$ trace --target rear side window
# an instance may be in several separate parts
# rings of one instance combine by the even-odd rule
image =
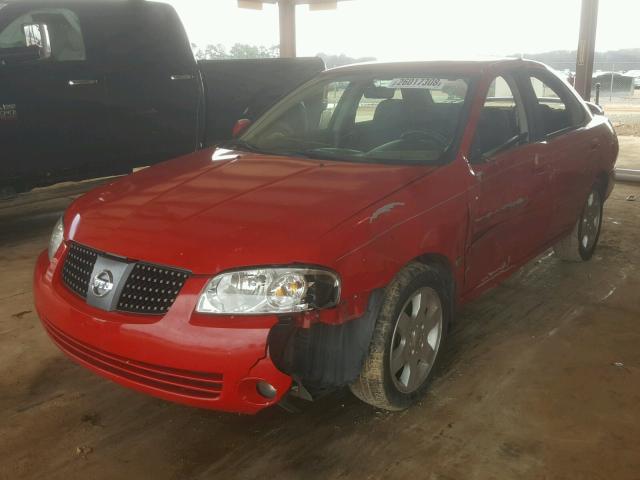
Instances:
[[[19,16],[0,32],[0,49],[7,49],[29,47],[39,43],[29,36],[29,31],[33,32],[33,28],[29,29],[28,25],[35,25],[42,26],[37,35],[47,35],[49,39],[51,50],[47,60],[56,62],[81,61],[86,59],[85,44],[79,19],[77,15],[69,9],[61,8],[42,8],[30,11]]]
[[[543,72],[532,74],[529,78],[530,83],[533,90],[535,103],[534,107],[540,136],[548,136],[557,134],[583,125],[585,118],[585,114],[578,102],[562,83],[556,78]]]
[[[525,121],[519,98],[511,84],[505,77],[500,76],[492,80],[479,118],[473,146],[473,155],[474,159],[490,156],[495,153],[519,144],[522,132],[526,131]]]

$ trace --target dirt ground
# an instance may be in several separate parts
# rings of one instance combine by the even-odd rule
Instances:
[[[616,165],[617,168],[626,169],[631,169],[640,170],[640,136],[619,136],[620,151]],[[640,124],[639,126],[639,132],[640,130]]]
[[[640,136],[640,89],[635,91],[634,97],[621,102],[607,103],[605,97],[602,105],[606,114],[612,122],[619,136]]]
[[[505,283],[461,310],[430,392],[421,404],[403,413],[389,414],[362,404],[344,390],[313,403],[298,403],[302,412],[293,414],[275,407],[252,417],[196,410],[149,398],[99,378],[65,358],[47,337],[34,313],[30,282],[35,256],[46,247],[51,226],[71,199],[97,182],[41,190],[0,205],[0,479],[156,479],[375,479],[382,478],[453,479],[640,479],[640,186],[619,184],[606,205],[604,229],[599,249],[591,263],[564,264],[547,252]]]

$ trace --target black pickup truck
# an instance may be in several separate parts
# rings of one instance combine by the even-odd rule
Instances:
[[[0,190],[19,191],[64,180],[77,180],[94,176],[127,173],[133,168],[151,164],[187,153],[231,137],[233,125],[240,118],[257,116],[282,96],[324,69],[324,63],[318,58],[204,61],[196,62],[183,26],[174,9],[167,4],[138,0],[0,0]]]

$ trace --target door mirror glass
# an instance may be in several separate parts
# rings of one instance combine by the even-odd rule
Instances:
[[[23,25],[23,30],[25,38],[25,44],[27,49],[37,49],[38,53],[38,58],[43,59],[50,58],[52,52],[48,26],[43,23],[31,23]]]

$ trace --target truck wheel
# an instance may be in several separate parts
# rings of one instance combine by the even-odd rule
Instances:
[[[16,188],[12,186],[0,186],[0,200],[6,200],[11,199],[16,197],[17,193],[18,193]]]
[[[350,387],[355,396],[367,403],[380,408],[394,411],[406,409],[422,397],[426,390],[452,315],[449,283],[437,269],[420,263],[411,263],[400,272],[386,289],[381,310],[376,323],[368,355],[358,378]]]
[[[601,230],[603,205],[601,191],[596,184],[589,194],[583,208],[580,216],[571,234],[561,240],[553,247],[556,255],[562,260],[575,262],[586,261],[590,259],[595,251]]]

